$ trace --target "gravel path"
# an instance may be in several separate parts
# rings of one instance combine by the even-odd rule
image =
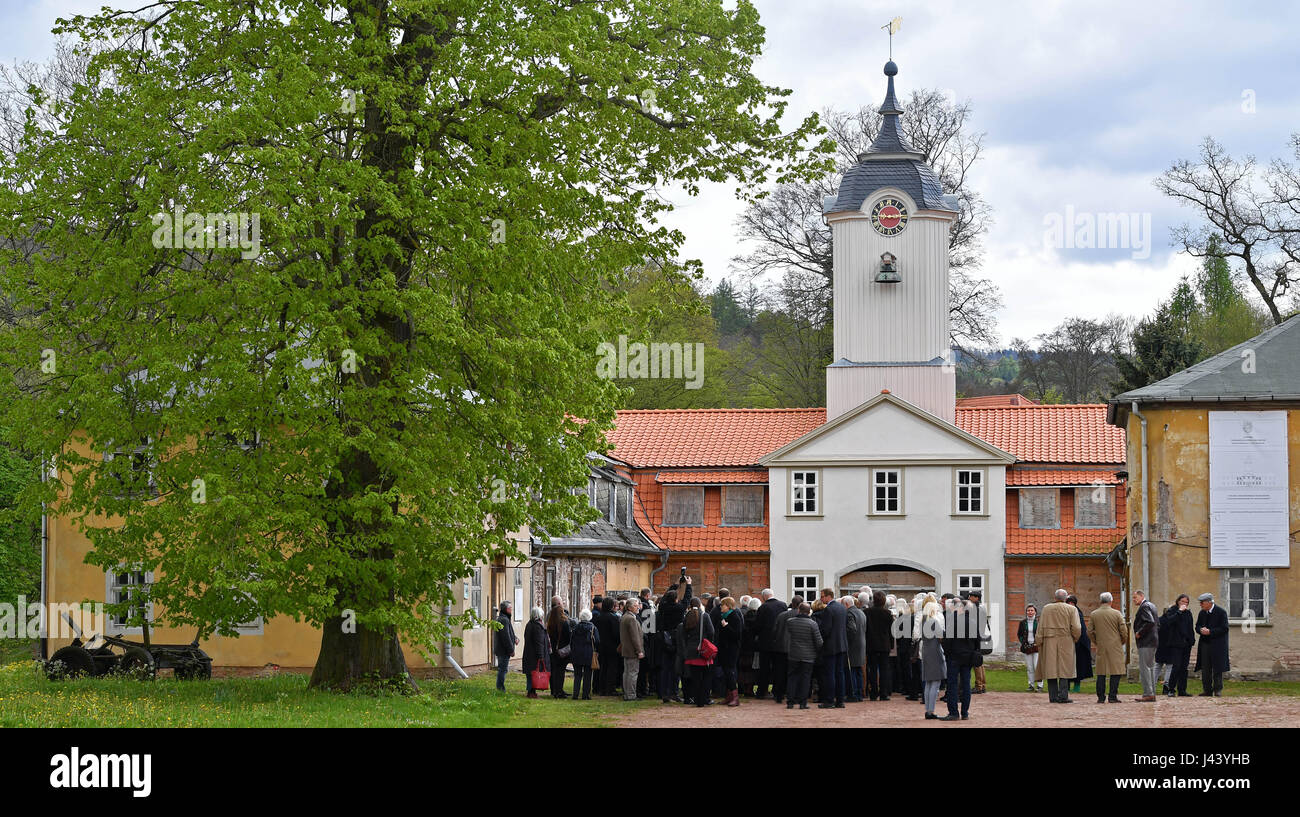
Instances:
[[[623,715],[607,716],[606,721],[621,727],[837,727],[892,726],[937,728],[1008,727],[1300,727],[1300,697],[1262,696],[1227,698],[1160,698],[1154,703],[1139,703],[1124,695],[1120,704],[1097,705],[1093,694],[1071,694],[1075,703],[1066,705],[1048,704],[1046,696],[1027,693],[991,692],[973,697],[968,722],[925,721],[923,704],[896,697],[887,702],[848,703],[843,710],[821,710],[811,703],[809,711],[789,710],[768,700],[742,699],[740,707],[730,708],[720,703],[703,709],[675,704],[658,704]],[[947,714],[942,701],[935,714]]]

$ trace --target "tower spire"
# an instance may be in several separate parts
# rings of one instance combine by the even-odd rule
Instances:
[[[884,101],[878,111],[883,117],[881,127],[865,153],[859,156],[859,160],[865,160],[876,154],[896,155],[903,154],[913,157],[921,157],[910,144],[902,132],[899,117],[903,112],[895,93],[894,78],[898,73],[898,66],[891,60],[884,65],[884,73],[887,77],[887,91]]]

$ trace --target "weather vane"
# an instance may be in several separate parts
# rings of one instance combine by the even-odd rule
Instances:
[[[894,18],[888,23],[880,28],[887,29],[889,34],[889,58],[892,62],[892,36],[897,33],[901,26],[901,16]]]

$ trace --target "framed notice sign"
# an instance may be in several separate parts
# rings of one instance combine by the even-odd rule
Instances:
[[[1289,540],[1287,415],[1285,411],[1210,411],[1209,415],[1210,537],[1210,567],[1215,568],[1244,567],[1289,567]]]

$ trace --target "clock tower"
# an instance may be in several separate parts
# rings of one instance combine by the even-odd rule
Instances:
[[[955,419],[955,372],[949,356],[949,229],[960,212],[956,196],[946,195],[932,168],[904,137],[898,120],[902,112],[895,95],[894,79],[899,69],[891,59],[883,68],[888,80],[886,97],[880,109],[884,122],[871,145],[844,175],[836,195],[824,199],[823,216],[833,232],[834,361],[827,369],[827,421],[831,421],[886,390],[950,424]]]

